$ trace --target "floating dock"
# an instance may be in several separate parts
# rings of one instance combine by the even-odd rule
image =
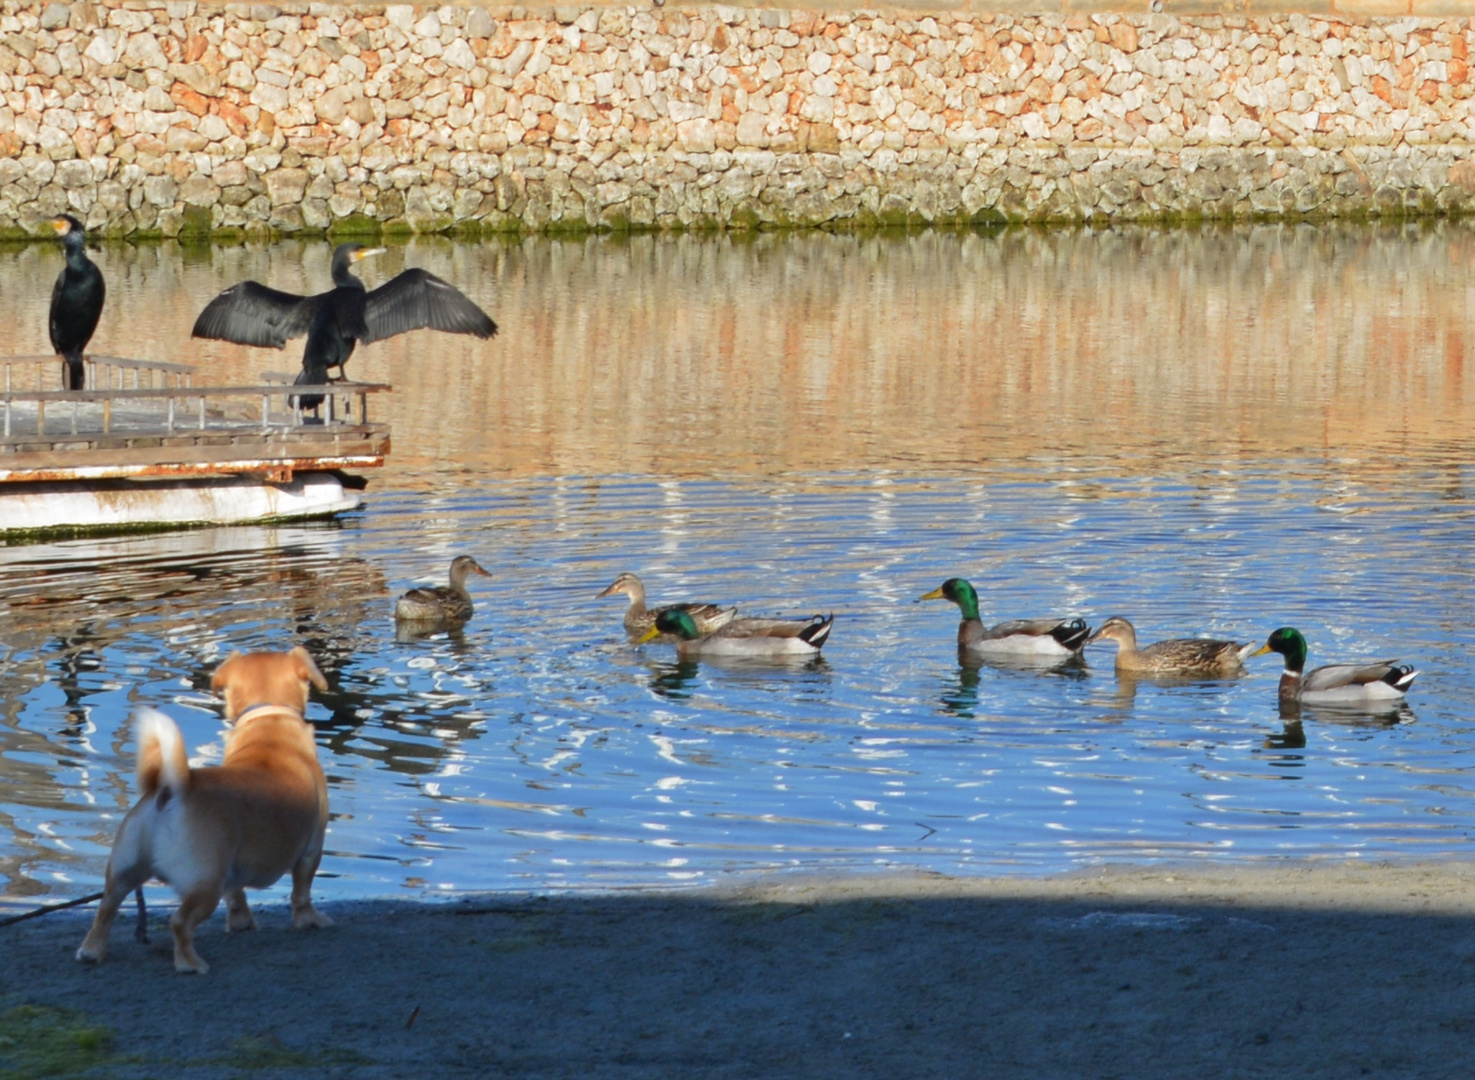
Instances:
[[[253,387],[194,387],[194,369],[187,365],[110,357],[87,357],[87,390],[42,390],[41,385],[57,383],[62,362],[56,356],[0,357],[0,535],[65,531],[111,530],[300,519],[341,513],[361,505],[362,470],[382,467],[391,445],[389,427],[368,420],[369,397],[389,389],[388,385],[340,382],[315,387],[293,386],[276,375]],[[298,394],[322,394],[321,417],[304,415],[294,401]]]

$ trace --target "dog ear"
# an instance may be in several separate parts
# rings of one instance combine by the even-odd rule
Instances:
[[[233,650],[224,662],[217,667],[211,678],[211,691],[218,693],[228,682],[230,677],[227,670],[233,662],[241,656],[239,650]]]
[[[296,646],[289,653],[298,663],[298,678],[309,682],[320,691],[325,691],[329,689],[328,683],[318,668],[308,651],[303,646]]]

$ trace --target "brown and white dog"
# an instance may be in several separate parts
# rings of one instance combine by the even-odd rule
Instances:
[[[226,719],[233,722],[220,767],[191,768],[180,730],[166,715],[151,709],[139,710],[137,781],[140,798],[121,823],[107,867],[105,891],[89,933],[76,954],[79,961],[102,961],[112,923],[125,897],[153,876],[172,886],[182,900],[170,920],[176,971],[204,973],[209,965],[194,951],[193,932],[226,897],[228,931],[249,930],[256,926],[243,889],[268,887],[290,870],[293,927],[328,927],[330,920],[313,908],[309,891],[322,854],[328,815],[327,791],[311,728],[304,720],[309,685],[325,690],[328,684],[307,651],[299,646],[286,653],[233,654],[213,674],[211,688],[224,694]]]

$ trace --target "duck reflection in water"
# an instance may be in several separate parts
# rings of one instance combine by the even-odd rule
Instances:
[[[663,662],[650,664],[651,673],[649,683],[652,692],[661,697],[676,701],[684,701],[691,698],[700,668],[700,664],[694,660],[679,660],[674,663]]]
[[[63,693],[66,709],[66,720],[63,733],[72,738],[81,738],[86,730],[89,707],[84,700],[101,689],[100,685],[83,686],[84,676],[104,670],[103,658],[98,647],[105,647],[107,643],[97,631],[95,626],[89,623],[68,634],[58,637],[58,675],[54,683]]]
[[[978,701],[978,689],[980,681],[979,664],[961,664],[958,669],[956,683],[946,684],[941,699],[942,712],[965,719],[975,718]]]
[[[1299,719],[1285,718],[1280,732],[1267,734],[1263,745],[1266,749],[1275,751],[1304,749],[1306,745],[1306,738],[1303,725]],[[1300,763],[1302,755],[1296,755],[1295,760]]]
[[[1115,689],[1110,698],[1115,707],[1125,709],[1134,705],[1139,689],[1145,686],[1174,691],[1197,689],[1206,693],[1217,693],[1227,684],[1244,677],[1243,673],[1217,676],[1205,674],[1195,675],[1152,675],[1140,673],[1131,673],[1117,670]]]
[[[1288,698],[1281,698],[1278,713],[1281,720],[1299,723],[1305,720],[1356,727],[1385,728],[1415,720],[1415,714],[1407,702],[1401,699],[1376,704],[1344,705],[1313,704]]]
[[[1088,677],[1089,669],[1078,656],[1056,661],[990,657],[986,659],[960,652],[960,660],[955,681],[946,682],[940,701],[941,708],[946,713],[968,719],[976,718],[980,695],[981,674],[986,668],[993,674],[1003,677],[1037,678],[1043,675],[1082,680]]]

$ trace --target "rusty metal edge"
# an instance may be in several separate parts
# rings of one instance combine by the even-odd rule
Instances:
[[[327,471],[350,468],[379,468],[385,464],[385,454],[317,457],[250,459],[211,463],[164,463],[137,465],[101,465],[54,469],[30,469],[0,470],[0,483],[35,483],[74,482],[111,479],[174,479],[196,477],[226,477],[247,474],[282,475],[282,469],[290,473]]]

